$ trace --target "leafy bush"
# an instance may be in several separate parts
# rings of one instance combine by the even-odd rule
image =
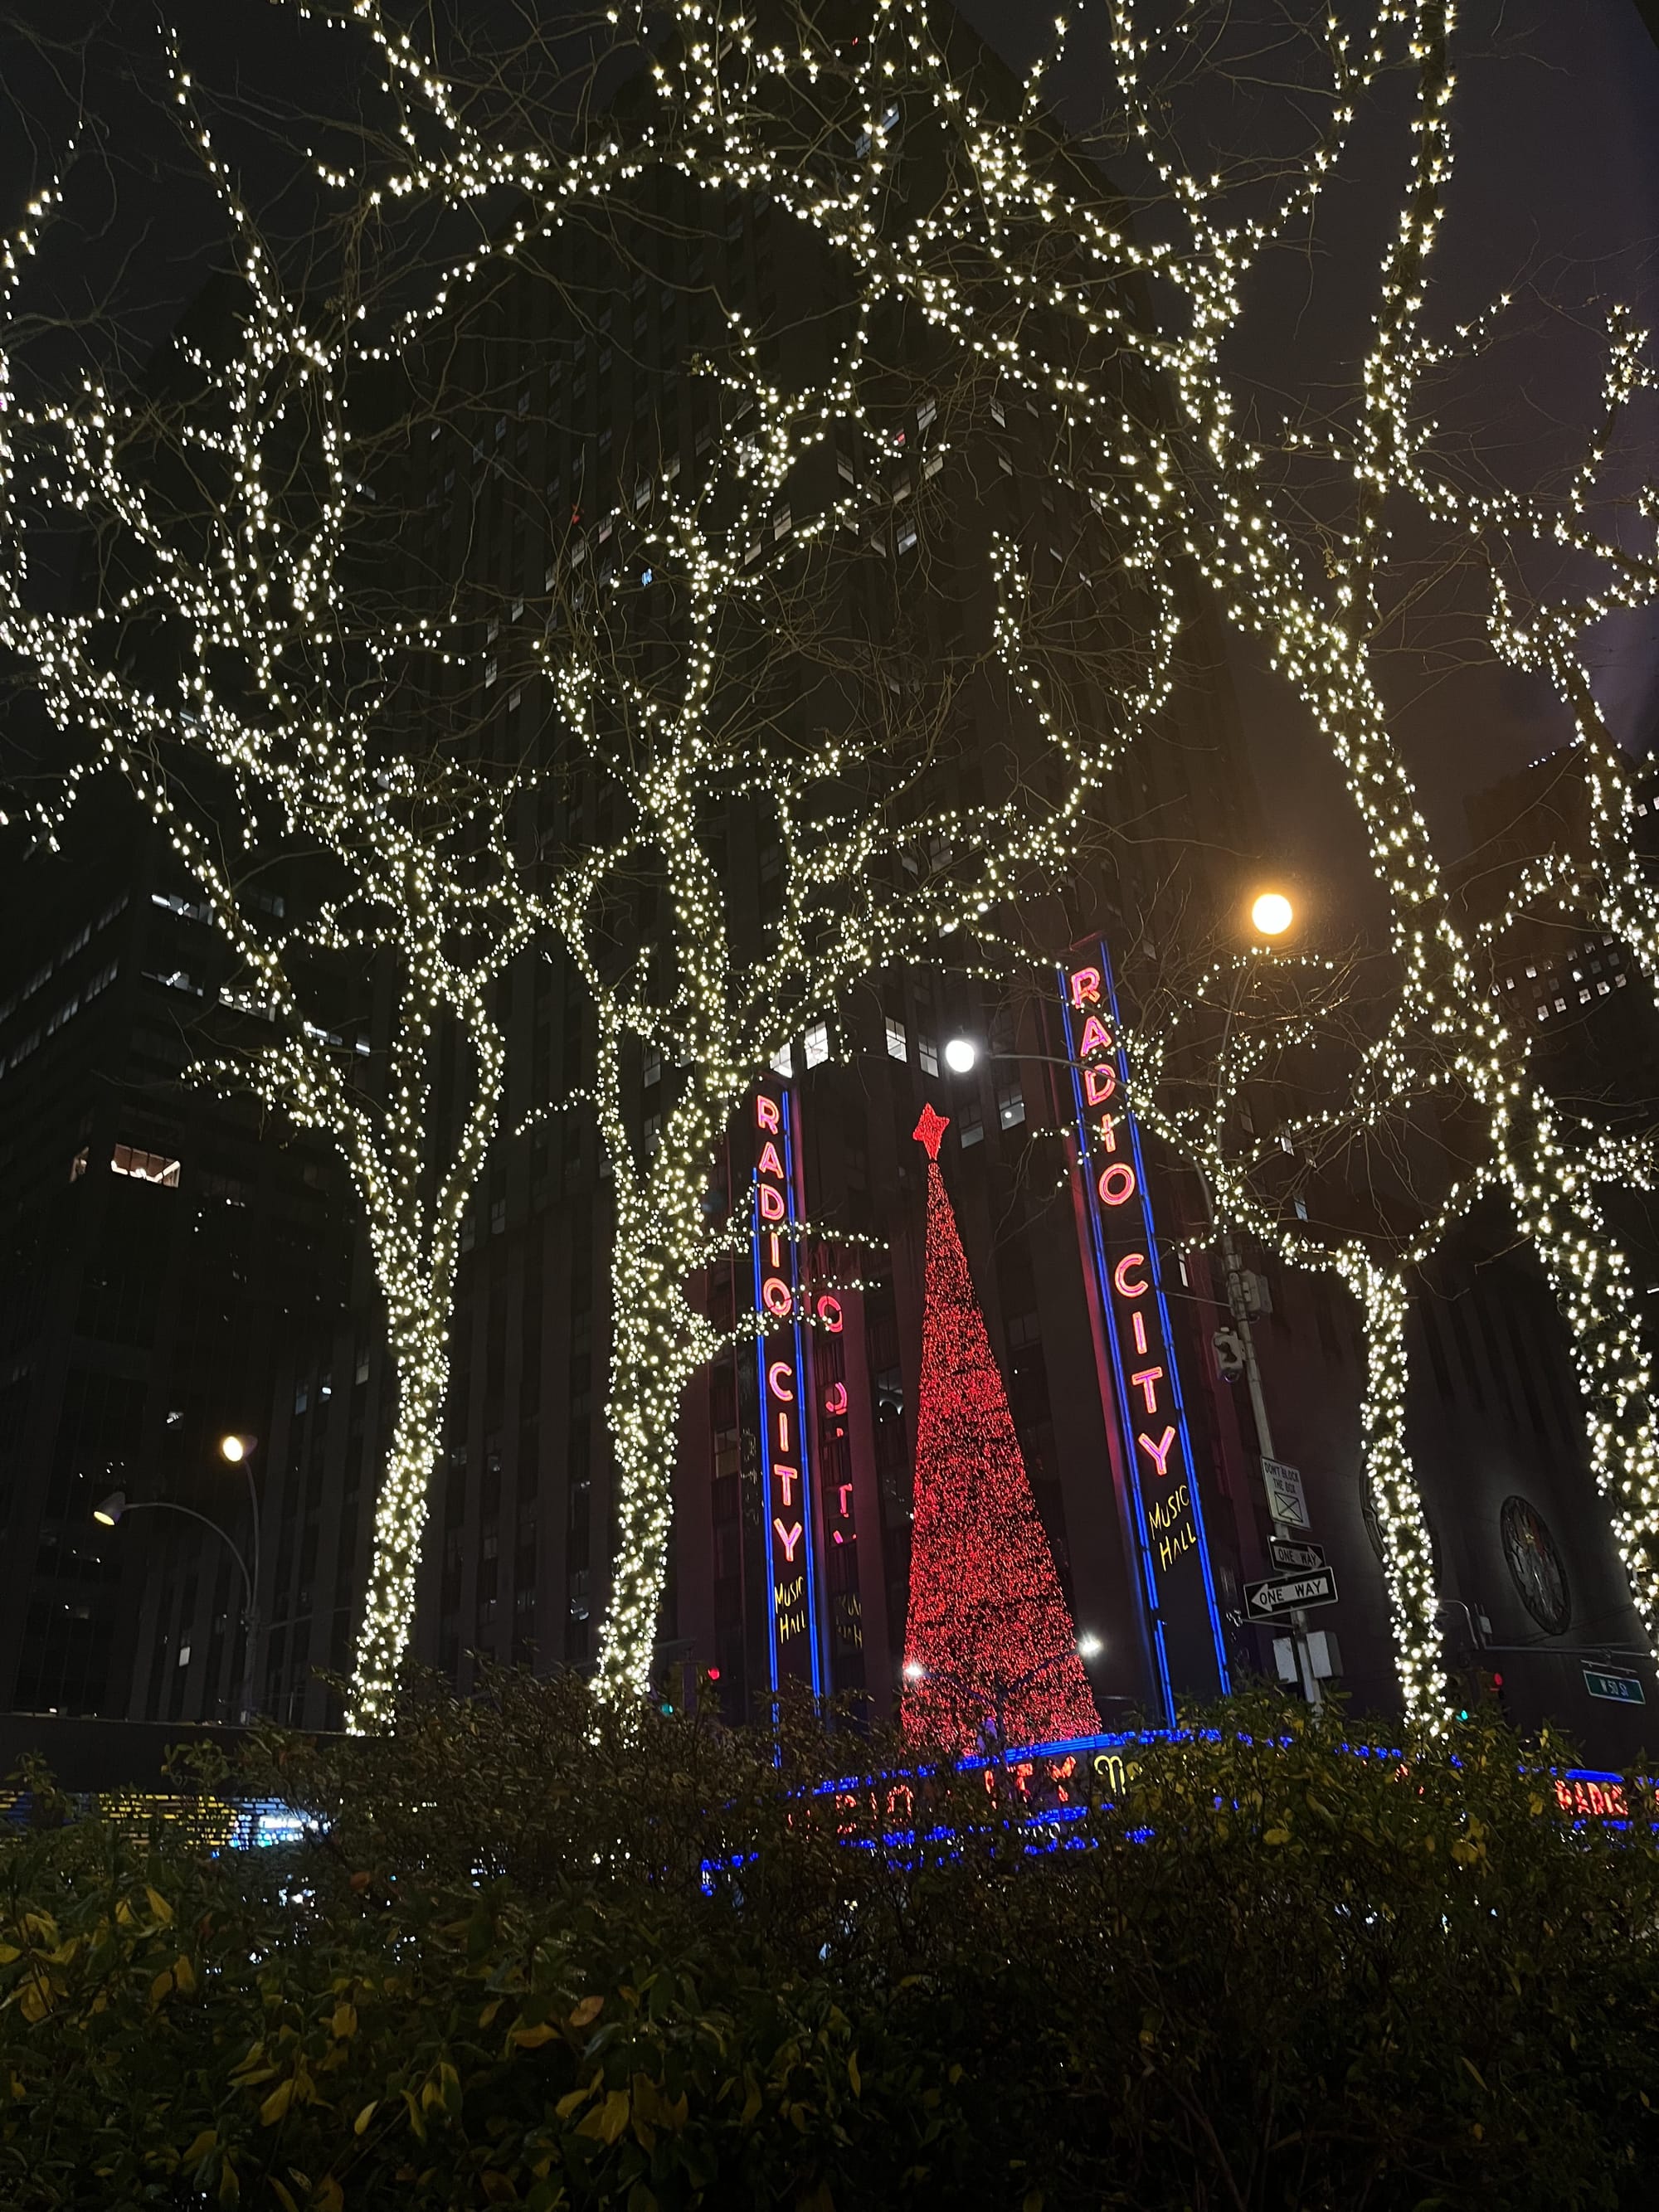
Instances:
[[[1340,1717],[1243,1699],[1188,1738],[1141,1746],[1130,1778],[1074,1771],[1052,1826],[1034,1831],[1006,1776],[907,1776],[894,1747],[823,1735],[799,1715],[763,1740],[678,1716],[597,1714],[579,1684],[501,1674],[470,1704],[419,1685],[394,1737],[325,1747],[272,1736],[233,1786],[279,1793],[318,1817],[318,1838],[295,1850],[215,1854],[211,1809],[139,1835],[113,1819],[42,1826],[0,1843],[0,2201],[9,2207],[556,2208],[1097,2208],[1611,2207],[1650,2203],[1657,2179],[1659,1855],[1650,1830],[1574,1830],[1512,1735],[1483,1717],[1445,1753],[1400,1761],[1346,1747]]]

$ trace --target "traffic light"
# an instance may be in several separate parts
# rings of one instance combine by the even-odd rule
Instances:
[[[1212,1343],[1218,1373],[1223,1379],[1234,1380],[1245,1372],[1245,1353],[1243,1341],[1235,1330],[1224,1328],[1214,1331]]]

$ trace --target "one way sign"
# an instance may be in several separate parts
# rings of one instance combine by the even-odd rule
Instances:
[[[1327,1605],[1337,1601],[1337,1590],[1334,1573],[1328,1566],[1298,1577],[1285,1577],[1244,1585],[1243,1593],[1248,1618],[1265,1618],[1298,1608]]]

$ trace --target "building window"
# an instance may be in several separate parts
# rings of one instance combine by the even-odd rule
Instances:
[[[1571,1616],[1571,1597],[1565,1566],[1552,1534],[1543,1519],[1525,1498],[1516,1494],[1504,1500],[1500,1510],[1500,1531],[1506,1565],[1524,1607],[1547,1634],[1559,1635],[1569,1626]]]
[[[805,1066],[810,1068],[823,1064],[830,1058],[830,1042],[827,1023],[811,1024],[805,1032],[804,1042]]]
[[[180,1174],[180,1162],[118,1142],[114,1147],[111,1164],[112,1172],[167,1188],[178,1188]]]
[[[87,1170],[88,1157],[88,1148],[82,1147],[72,1158],[69,1179],[73,1182],[84,1176]]]
[[[908,1061],[908,1041],[904,1024],[889,1015],[885,1019],[885,1038],[887,1052],[890,1057],[900,1061]]]
[[[1021,1125],[1025,1120],[1025,1103],[1019,1080],[1017,1076],[1000,1085],[997,1099],[1000,1126],[1006,1130]]]
[[[922,1072],[931,1077],[938,1077],[939,1071],[939,1059],[936,1042],[924,1036],[918,1035],[918,1058]]]
[[[960,1107],[957,1117],[958,1140],[963,1149],[981,1143],[984,1133],[981,1109],[977,1102],[966,1102]]]
[[[793,1071],[793,1052],[790,1044],[786,1043],[774,1056],[770,1063],[772,1071],[786,1079],[792,1078]]]

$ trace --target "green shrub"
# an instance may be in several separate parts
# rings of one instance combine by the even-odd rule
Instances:
[[[1345,1748],[1340,1717],[1242,1699],[1186,1741],[1143,1746],[1114,1804],[1086,1767],[1069,1778],[1067,1817],[1034,1832],[999,1774],[937,1780],[912,1796],[895,1747],[823,1735],[793,1715],[776,1738],[740,1738],[679,1716],[596,1714],[579,1684],[501,1674],[470,1704],[417,1685],[395,1736],[327,1747],[271,1737],[234,1786],[278,1792],[326,1825],[302,1848],[215,1855],[192,1823],[84,1820],[0,1841],[0,2203],[8,2207],[559,2208],[1098,2208],[1612,2207],[1651,2203],[1659,2172],[1659,1860],[1650,1830],[1574,1830],[1514,1738],[1485,1717],[1411,1765]]]

